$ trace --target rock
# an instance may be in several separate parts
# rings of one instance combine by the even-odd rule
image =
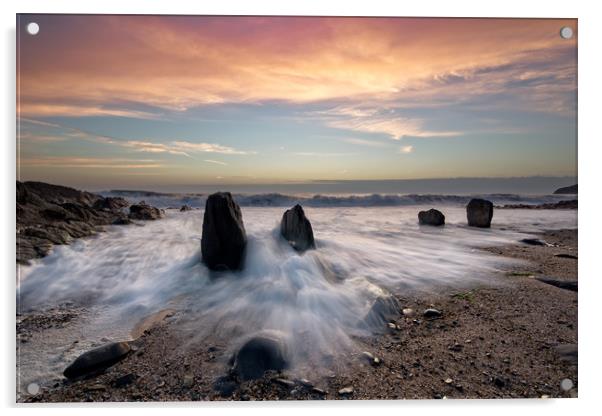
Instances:
[[[430,309],[426,309],[423,313],[423,316],[427,318],[437,318],[442,316],[442,312],[438,310],[433,308],[428,308]]]
[[[133,383],[137,380],[138,376],[133,373],[129,373],[120,377],[119,377],[113,381],[112,385],[117,388],[122,388],[127,386]]]
[[[564,253],[559,254],[554,255],[555,257],[562,258],[573,259],[577,260],[579,258],[575,255],[568,254]]]
[[[213,389],[218,392],[221,397],[228,397],[232,395],[238,388],[238,384],[233,380],[226,376],[217,378],[213,384]]]
[[[493,215],[493,204],[489,201],[482,199],[472,199],[468,204],[466,208],[467,210],[467,218],[469,226],[485,228],[490,228],[491,222]]]
[[[445,224],[445,216],[439,211],[435,209],[431,209],[427,211],[420,211],[418,215],[419,223],[422,225],[441,226]]]
[[[561,360],[569,363],[577,365],[578,363],[578,344],[560,344],[554,348],[556,352],[559,356]]]
[[[185,204],[181,206],[180,211],[181,212],[191,211],[192,210],[192,206],[191,208],[190,206]]]
[[[242,269],[247,240],[240,207],[233,199],[229,192],[220,192],[210,195],[207,200],[204,213],[202,237],[201,241],[202,257],[203,261],[207,267],[213,270],[237,270]]]
[[[81,355],[70,365],[65,369],[63,373],[66,378],[71,379],[93,374],[103,370],[115,364],[125,358],[130,351],[130,345],[126,342],[118,342],[105,345],[87,352]]]
[[[135,204],[130,206],[129,218],[137,220],[156,220],[162,218],[164,214],[163,210],[151,206],[147,204],[142,200],[139,204]]]
[[[182,382],[183,387],[188,388],[188,389],[193,387],[194,385],[194,376],[191,374],[185,374]]]
[[[495,376],[493,380],[494,385],[499,388],[502,388],[506,386],[506,380],[498,376]]]
[[[234,361],[233,370],[240,376],[242,380],[250,380],[262,377],[265,372],[270,370],[277,371],[283,370],[289,366],[287,349],[283,340],[275,336],[261,335],[252,338],[243,345],[236,354]]]
[[[536,280],[551,285],[555,286],[559,288],[568,290],[576,292],[578,291],[578,281],[572,281],[560,280],[552,278],[546,277],[536,277]]]
[[[17,262],[21,264],[27,264],[30,259],[43,257],[47,255],[54,244],[68,244],[74,239],[92,235],[102,226],[111,224],[125,215],[121,210],[111,210],[106,207],[115,208],[122,205],[126,201],[121,198],[105,198],[101,196],[71,188],[39,182],[16,182],[16,202]]]
[[[553,194],[578,194],[578,184],[575,184],[575,185],[564,187],[562,187],[554,191]]]
[[[519,240],[523,243],[528,245],[541,246],[548,246],[548,244],[546,242],[539,239],[526,238],[526,239]]]
[[[286,211],[283,215],[281,222],[281,234],[289,243],[294,249],[300,252],[315,248],[315,244],[312,227],[310,222],[305,215],[302,207],[298,204]]]
[[[130,205],[128,201],[121,197],[107,197],[99,200],[94,203],[93,208],[99,210],[119,211],[123,208],[127,207]]]
[[[288,388],[293,388],[295,385],[294,381],[288,379],[282,378],[277,378],[273,380],[276,383]]]
[[[373,366],[376,366],[381,364],[381,360],[373,355],[373,354],[367,351],[365,351],[361,353],[361,358],[368,363]]]
[[[338,391],[338,394],[344,396],[352,395],[354,392],[354,388],[350,386],[343,388]]]
[[[398,318],[400,313],[400,305],[397,299],[393,295],[381,296],[376,299],[367,315],[365,316],[363,321],[367,327],[375,331],[381,331],[386,329],[386,324]]]

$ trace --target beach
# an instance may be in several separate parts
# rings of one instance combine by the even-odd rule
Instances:
[[[254,400],[443,398],[572,397],[577,394],[577,366],[563,358],[563,351],[577,343],[577,293],[541,282],[534,277],[549,276],[562,280],[576,281],[577,257],[576,210],[496,209],[491,230],[467,227],[465,207],[450,202],[435,206],[447,215],[445,227],[420,226],[415,215],[427,206],[305,207],[316,237],[316,249],[299,254],[279,240],[277,230],[283,207],[242,207],[242,213],[249,243],[242,272],[213,274],[200,262],[201,209],[165,209],[165,219],[108,227],[104,232],[55,248],[48,256],[21,269],[20,298],[22,309],[17,321],[20,401]],[[282,372],[269,372],[257,380],[240,380],[232,372],[232,358],[245,339],[270,330],[288,341],[290,363]],[[129,341],[132,349],[125,358],[98,376],[72,381],[60,375],[67,365],[85,351],[115,341]],[[399,302],[398,315],[389,321],[366,327],[361,324],[378,298],[392,296]],[[42,387],[37,395],[25,393],[31,382]],[[559,385],[566,378],[574,384],[566,392]],[[545,246],[522,243],[522,239],[545,241]],[[423,316],[426,309],[436,309],[437,315]]]

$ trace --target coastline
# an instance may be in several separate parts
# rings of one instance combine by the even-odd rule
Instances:
[[[300,380],[291,374],[266,374],[263,379],[240,383],[226,376],[226,346],[217,339],[207,339],[200,345],[187,345],[187,335],[172,328],[179,315],[164,314],[163,319],[155,320],[133,344],[135,350],[125,359],[97,377],[73,382],[59,381],[36,396],[23,396],[18,401],[31,402],[217,400],[381,399],[576,397],[578,386],[577,365],[563,357],[563,349],[577,344],[577,293],[546,284],[531,277],[544,275],[563,280],[577,280],[577,259],[554,256],[561,253],[577,256],[577,230],[557,230],[542,233],[539,237],[551,245],[533,246],[520,243],[485,250],[498,255],[521,259],[531,262],[497,274],[491,285],[481,285],[465,291],[447,291],[439,293],[395,294],[403,308],[413,308],[414,314],[397,317],[394,328],[382,335],[354,338],[360,353],[346,354],[324,363],[323,368],[308,369],[307,380]],[[425,319],[421,311],[432,307],[442,311],[442,317],[435,319]],[[380,364],[368,363],[360,351],[366,351],[379,358]],[[567,392],[562,389],[559,382],[569,378],[575,386]]]

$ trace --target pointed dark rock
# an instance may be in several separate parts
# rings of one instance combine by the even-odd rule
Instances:
[[[242,269],[247,240],[240,207],[233,199],[229,192],[219,192],[209,196],[206,202],[203,223],[203,229],[201,243],[202,259],[206,266],[213,270],[237,270]]]
[[[469,226],[485,228],[490,228],[491,222],[493,215],[493,204],[489,201],[482,199],[472,199],[467,206],[467,218]]]
[[[315,244],[312,227],[310,222],[305,215],[302,207],[298,204],[286,211],[283,216],[281,222],[281,234],[289,243],[294,249],[300,252],[315,248]]]

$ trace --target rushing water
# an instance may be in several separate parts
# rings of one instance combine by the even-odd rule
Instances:
[[[19,369],[23,383],[57,375],[78,353],[107,339],[128,339],[133,326],[140,318],[167,307],[186,311],[184,324],[195,327],[199,339],[211,334],[233,339],[233,343],[245,336],[261,330],[278,330],[286,335],[298,358],[304,351],[295,351],[296,346],[310,344],[314,350],[328,352],[351,344],[348,335],[363,330],[358,324],[377,297],[388,291],[399,293],[409,290],[435,291],[450,286],[465,287],[490,281],[492,272],[508,267],[510,260],[491,255],[476,248],[510,243],[538,230],[576,227],[576,211],[548,210],[496,210],[492,229],[475,229],[466,226],[465,208],[455,205],[435,206],[446,214],[446,227],[422,227],[417,224],[416,212],[429,207],[414,206],[390,207],[307,207],[305,211],[313,226],[318,249],[299,255],[278,236],[278,225],[284,209],[271,207],[242,207],[243,218],[249,240],[244,271],[214,277],[200,261],[200,242],[203,210],[183,212],[167,210],[166,219],[129,226],[114,226],[92,238],[81,239],[68,246],[57,246],[49,256],[19,270],[18,300],[21,311],[40,310],[66,302],[85,307],[87,312],[67,329],[56,329],[51,338],[37,338],[20,347]]]

